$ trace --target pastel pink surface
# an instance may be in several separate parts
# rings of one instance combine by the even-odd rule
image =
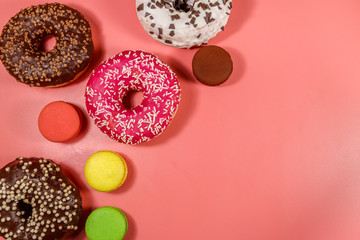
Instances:
[[[68,0],[60,1],[84,13],[91,23],[95,46],[95,57],[85,75],[70,85],[55,89],[32,88],[17,82],[0,65],[0,106],[1,112],[0,159],[2,166],[19,156],[43,156],[61,163],[66,174],[78,185],[83,197],[85,216],[98,207],[112,205],[124,210],[129,219],[129,228],[125,240],[155,239],[160,240],[200,239],[323,240],[358,240],[360,236],[360,163],[359,159],[360,119],[360,40],[359,21],[360,2],[356,0],[317,0],[287,1],[235,0],[227,28],[208,43],[223,47],[231,54],[235,69],[228,81],[219,87],[210,88],[197,82],[191,74],[191,59],[197,49],[187,50],[167,47],[150,38],[138,22],[135,10],[135,1]],[[176,72],[182,88],[182,100],[175,118],[163,134],[149,142],[134,146],[117,143],[106,136],[86,117],[86,127],[77,138],[68,143],[52,143],[43,138],[37,128],[37,117],[43,106],[52,101],[61,100],[73,103],[86,112],[84,94],[86,83],[91,71],[105,59],[127,49],[139,49],[156,54]],[[87,186],[83,173],[84,164],[91,154],[104,149],[119,152],[127,162],[129,170],[128,179],[122,187],[111,193],[95,192]],[[0,9],[0,27],[21,8],[45,1],[3,0]],[[86,240],[83,230],[71,239]]]

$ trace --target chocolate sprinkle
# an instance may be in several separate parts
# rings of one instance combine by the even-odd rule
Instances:
[[[205,12],[206,16],[204,18],[207,24],[212,23],[210,22],[215,21],[215,19],[213,18],[211,18],[212,12]]]
[[[140,4],[137,8],[137,11],[141,11],[144,10],[144,3]]]
[[[180,19],[180,15],[176,14],[177,15],[171,15],[171,20],[176,20]]]
[[[165,44],[169,44],[167,40],[172,42],[170,45],[183,48],[189,48],[193,46],[199,46],[207,43],[207,41],[223,30],[228,20],[231,8],[232,0],[147,0],[137,0],[137,6],[144,4],[144,10],[140,12],[138,10],[137,15],[145,30],[154,38]],[[149,32],[155,32],[152,34]]]

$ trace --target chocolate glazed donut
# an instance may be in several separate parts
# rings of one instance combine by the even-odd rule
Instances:
[[[81,13],[76,10],[62,4],[56,3],[33,6],[29,7],[20,11],[13,17],[9,21],[5,26],[0,37],[0,59],[9,73],[19,81],[32,86],[43,87],[60,86],[75,80],[87,67],[93,52],[93,42],[91,36],[90,24]],[[41,41],[50,36],[54,36],[56,40],[55,48],[47,52],[41,49]]]
[[[0,235],[9,240],[28,240],[32,239],[43,240],[51,240],[62,239],[77,229],[82,209],[82,202],[80,193],[70,181],[62,174],[61,167],[51,160],[40,158],[24,158],[20,157],[8,164],[0,170]]]

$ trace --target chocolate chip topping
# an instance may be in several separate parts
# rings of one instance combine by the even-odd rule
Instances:
[[[205,44],[218,33],[223,29],[228,20],[231,9],[231,4],[232,0],[145,0],[137,0],[137,14],[140,21],[146,31],[155,39],[163,43],[177,47],[188,48]]]
[[[137,8],[137,11],[142,11],[144,8],[144,3],[140,4]]]
[[[73,80],[77,74],[85,70],[89,63],[93,52],[93,42],[92,42],[90,25],[80,12],[62,4],[56,3],[33,6],[22,10],[9,20],[3,29],[0,39],[0,58],[9,73],[15,77],[18,81],[25,83],[31,86],[58,86]],[[50,51],[46,52],[41,50],[41,41],[48,36],[54,36],[56,40],[56,46]]]
[[[208,24],[213,21],[215,21],[215,19],[211,17],[212,13],[210,12],[206,12],[206,16],[204,18],[207,24]]]
[[[176,20],[180,19],[180,15],[176,14],[175,15],[171,15],[171,20]]]
[[[193,58],[192,65],[193,73],[197,80],[204,84],[209,86],[213,86],[220,85],[228,79],[231,74],[233,69],[233,65],[230,54],[222,48],[217,46],[213,46],[209,45],[211,46],[206,46],[197,51]]]
[[[40,158],[23,158],[21,157],[8,164],[0,170],[0,235],[9,240],[28,240],[32,239],[43,240],[49,240],[60,239],[77,230],[80,216],[82,211],[82,203],[80,193],[66,177],[62,174],[61,167],[51,160]]]

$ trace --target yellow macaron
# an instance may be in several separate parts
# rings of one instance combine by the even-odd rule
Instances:
[[[109,192],[114,190],[121,186],[124,182],[127,176],[127,172],[128,172],[126,163],[122,156],[115,152],[111,151],[99,151],[90,156],[85,165],[84,170],[86,180],[90,186],[94,189],[98,191],[105,192]]]

